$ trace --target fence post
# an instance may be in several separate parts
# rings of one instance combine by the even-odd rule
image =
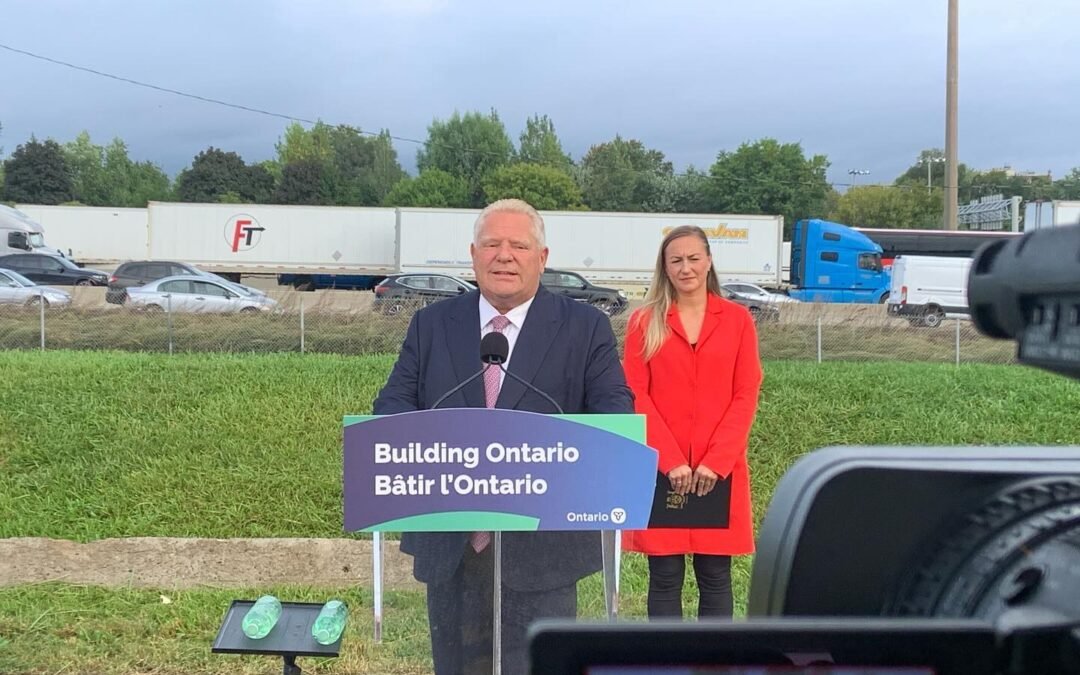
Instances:
[[[819,364],[822,363],[822,320],[820,316],[817,319],[817,361]]]
[[[305,353],[305,314],[304,309],[303,296],[300,294],[299,301],[300,323],[300,350],[301,354]]]
[[[171,357],[173,353],[173,329],[172,316],[171,293],[166,294],[167,306],[166,310],[167,314],[168,353]]]
[[[955,330],[955,362],[958,367],[960,364],[960,353],[961,345],[960,347],[961,331],[961,322],[958,317],[955,322],[956,325]]]
[[[45,305],[44,288],[39,288],[39,320],[40,350],[45,352]]]

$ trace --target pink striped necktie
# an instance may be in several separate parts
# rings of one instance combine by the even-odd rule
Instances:
[[[501,369],[495,365],[489,365],[484,373],[485,403],[487,408],[494,408],[499,394]],[[478,553],[482,551],[490,544],[491,536],[490,532],[473,532],[470,537],[470,542],[474,550]],[[502,332],[511,323],[504,315],[496,315],[489,323],[495,332]]]

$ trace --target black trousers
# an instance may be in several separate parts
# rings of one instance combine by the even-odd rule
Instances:
[[[468,546],[461,564],[453,576],[444,583],[427,585],[428,613],[435,675],[491,675],[493,668],[493,636],[494,558],[491,545],[478,555]],[[529,592],[518,591],[502,586],[502,672],[507,675],[525,675],[528,667],[527,630],[533,621],[543,618],[577,618],[577,593],[576,582],[566,586],[547,591]]]
[[[699,591],[699,617],[718,618],[731,618],[733,614],[733,600],[731,588],[731,556],[693,554],[693,566]],[[681,555],[649,556],[649,584],[647,602],[649,618],[683,617],[681,597],[685,576],[686,555]]]

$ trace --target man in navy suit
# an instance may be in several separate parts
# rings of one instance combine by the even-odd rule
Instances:
[[[633,397],[624,379],[613,332],[606,316],[593,307],[553,294],[539,285],[548,255],[542,218],[534,208],[521,200],[501,200],[486,207],[477,218],[470,250],[478,290],[430,305],[414,314],[397,362],[373,406],[373,413],[383,415],[429,408],[437,399],[480,369],[480,339],[493,329],[505,333],[510,347],[507,369],[552,397],[568,413],[633,413]],[[427,585],[428,613],[436,675],[491,672],[493,557],[486,532],[405,533],[400,550],[414,557],[414,577]],[[530,623],[539,618],[576,618],[576,581],[602,568],[601,544],[598,532],[507,532],[502,539],[502,672],[523,674],[527,669],[526,632]],[[556,412],[544,398],[502,373],[501,382],[492,383],[494,407],[546,413]],[[486,384],[478,379],[442,403],[439,407],[485,407]]]

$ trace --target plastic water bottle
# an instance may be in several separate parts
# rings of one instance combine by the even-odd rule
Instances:
[[[242,622],[242,630],[249,639],[260,639],[269,634],[282,614],[282,606],[280,601],[272,595],[264,595],[258,599],[245,615]]]
[[[340,637],[345,626],[348,612],[347,607],[344,603],[338,600],[331,600],[324,605],[312,626],[312,635],[319,644],[328,645],[335,643]]]

